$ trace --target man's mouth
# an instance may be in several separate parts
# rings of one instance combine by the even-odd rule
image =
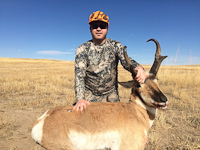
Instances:
[[[102,34],[100,33],[96,33],[97,36],[100,36]]]

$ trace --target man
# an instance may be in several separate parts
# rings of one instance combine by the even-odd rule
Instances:
[[[118,75],[117,68],[119,59],[124,68],[129,71],[129,68],[125,60],[123,51],[123,47],[121,43],[117,41],[107,38],[106,37],[108,31],[109,23],[109,17],[101,11],[96,11],[90,15],[89,19],[90,31],[92,36],[92,40],[88,41],[77,48],[75,59],[75,88],[76,100],[77,102],[74,108],[77,112],[80,108],[81,112],[91,102],[119,102],[118,90],[117,73]],[[144,83],[146,75],[144,69],[135,61],[130,58],[133,65],[137,71],[136,80],[141,83]]]

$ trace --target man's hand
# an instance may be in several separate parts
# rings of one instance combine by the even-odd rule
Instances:
[[[86,109],[86,105],[90,105],[90,102],[87,101],[83,99],[81,100],[79,100],[74,107],[73,110],[76,110],[78,112],[80,108],[81,112],[85,107]]]
[[[137,72],[137,74],[135,78],[139,83],[144,83],[144,82],[146,78],[146,74],[144,70],[141,66],[136,67],[135,69]]]

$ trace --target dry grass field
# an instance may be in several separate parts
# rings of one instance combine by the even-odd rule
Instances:
[[[20,59],[0,58],[0,150],[45,150],[42,147],[34,142],[31,137],[31,128],[38,117],[48,109],[56,106],[67,105],[71,105],[75,102],[74,85],[74,61],[45,60],[27,59]],[[158,73],[159,83],[162,90],[168,98],[169,102],[169,107],[165,110],[159,110],[155,121],[149,133],[149,142],[145,150],[191,150],[200,149],[200,65],[190,66],[161,66],[161,67]],[[119,81],[126,81],[131,79],[131,75],[119,65]],[[125,102],[129,100],[130,90],[119,86],[120,99]],[[144,65],[144,69],[148,70],[151,67]]]

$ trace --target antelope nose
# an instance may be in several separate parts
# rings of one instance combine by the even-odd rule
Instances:
[[[161,99],[162,102],[167,102],[168,101],[166,97],[164,96],[162,96]]]

